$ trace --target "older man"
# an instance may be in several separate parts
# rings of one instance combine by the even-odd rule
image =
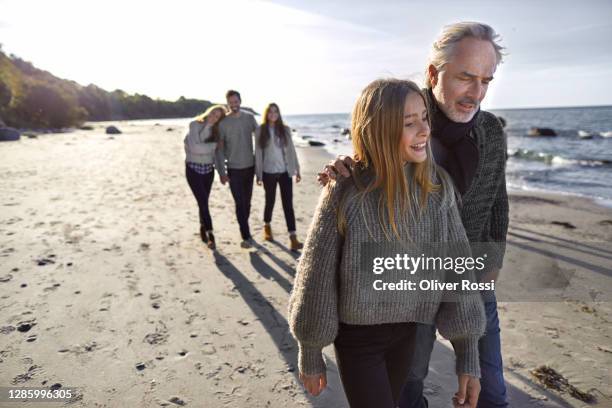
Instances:
[[[502,57],[502,48],[497,42],[498,36],[489,25],[471,22],[462,22],[445,27],[433,46],[426,72],[426,92],[432,117],[432,148],[435,161],[449,173],[461,198],[461,216],[470,243],[488,243],[488,266],[481,278],[482,282],[496,279],[502,266],[508,223],[508,202],[505,179],[506,139],[500,123],[493,114],[480,110],[480,105]],[[482,380],[475,379],[463,380],[455,397],[455,405],[477,407],[507,407],[496,299],[494,295],[484,297],[487,320],[486,333],[478,342]],[[412,370],[402,393],[400,406],[404,408],[419,408],[428,406],[423,394],[423,383],[428,371],[429,360],[435,339],[435,326],[420,324],[417,334]],[[319,179],[323,184],[338,173],[346,177],[350,174],[346,168],[352,164],[351,158],[341,156],[320,173]]]

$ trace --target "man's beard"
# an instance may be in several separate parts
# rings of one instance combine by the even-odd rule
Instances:
[[[446,109],[445,105],[441,107],[443,111],[449,119],[455,122],[460,123],[466,123],[470,121],[478,111],[479,107],[479,102],[470,98],[462,98],[454,103],[451,109]],[[471,112],[467,113],[456,110],[455,106],[462,103],[466,103],[470,104],[474,106]]]

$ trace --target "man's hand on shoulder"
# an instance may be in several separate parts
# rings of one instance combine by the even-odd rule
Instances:
[[[330,180],[335,180],[338,176],[347,178],[350,177],[350,170],[355,163],[353,159],[349,156],[339,155],[336,159],[329,162],[324,168],[322,172],[318,173],[317,181],[323,186],[327,185]]]

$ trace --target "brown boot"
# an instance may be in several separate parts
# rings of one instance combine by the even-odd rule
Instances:
[[[273,239],[272,230],[270,224],[264,224],[264,240],[268,241],[272,241]]]
[[[293,251],[297,251],[303,248],[303,244],[300,242],[298,240],[296,236],[297,235],[290,235],[290,249]]]

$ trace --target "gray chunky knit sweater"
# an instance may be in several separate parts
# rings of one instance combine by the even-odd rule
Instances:
[[[324,373],[326,368],[322,356],[322,349],[333,342],[337,335],[339,322],[360,325],[407,322],[435,323],[443,336],[451,340],[456,351],[457,361],[456,369],[458,374],[464,373],[479,377],[478,340],[485,328],[484,310],[480,296],[462,296],[458,302],[441,302],[442,293],[435,291],[408,291],[380,294],[368,289],[373,273],[360,267],[362,243],[378,243],[389,242],[379,221],[378,210],[379,192],[368,193],[362,202],[357,196],[358,192],[352,179],[331,183],[323,190],[310,227],[299,263],[289,304],[289,328],[299,344],[299,370],[308,375]],[[398,225],[401,242],[429,243],[436,242],[462,242],[469,246],[454,197],[445,174],[446,199],[442,200],[442,193],[432,193],[423,212],[415,222],[405,222]],[[344,215],[345,227],[341,235],[338,226],[338,210]],[[410,165],[406,165],[406,171],[411,172]]]

